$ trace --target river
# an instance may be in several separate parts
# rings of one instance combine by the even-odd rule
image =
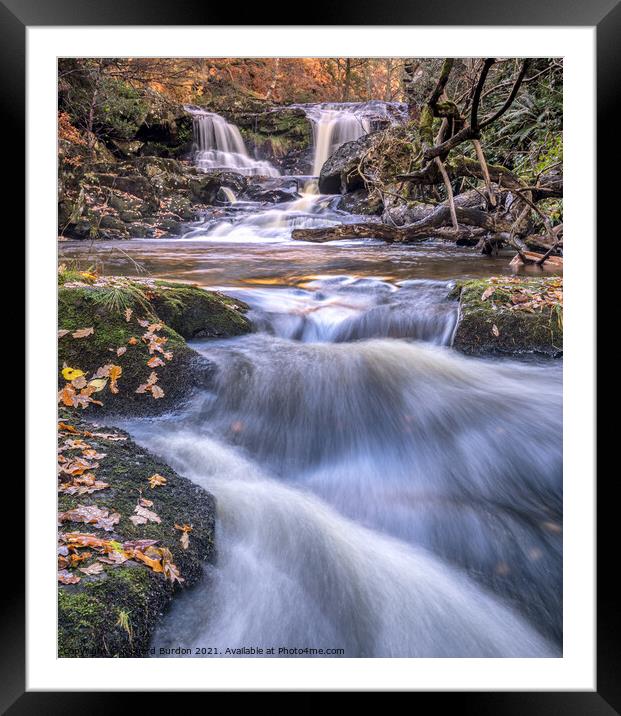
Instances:
[[[135,275],[139,270],[152,276],[191,281],[248,302],[255,331],[245,337],[191,344],[218,366],[215,386],[172,415],[122,422],[121,427],[179,471],[213,493],[217,501],[217,562],[206,568],[203,582],[178,597],[155,634],[153,647],[202,647],[213,656],[235,655],[236,648],[275,649],[267,656],[416,657],[523,657],[560,656],[562,642],[562,362],[465,358],[450,347],[457,318],[456,303],[446,298],[456,278],[509,274],[507,256],[481,257],[471,250],[433,241],[403,247],[365,240],[313,244],[290,240],[292,228],[357,220],[335,208],[335,197],[319,196],[307,178],[298,177],[302,198],[272,206],[233,198],[187,227],[182,238],[92,244],[63,242],[60,256],[95,260],[103,273]]]

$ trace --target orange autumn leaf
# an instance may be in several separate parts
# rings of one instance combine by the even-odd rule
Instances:
[[[154,399],[158,399],[164,397],[165,394],[162,388],[156,385],[154,385],[153,387],[152,385],[151,393]]]
[[[136,337],[132,336],[128,341],[128,344],[131,345],[135,345],[138,343],[138,339]]]
[[[167,481],[166,478],[156,473],[148,478],[148,481],[152,490],[154,487],[165,485]]]
[[[68,432],[78,434],[80,434],[80,431],[72,425],[61,422],[59,422],[58,425],[58,430],[62,432]]]
[[[164,361],[160,358],[156,356],[151,357],[147,362],[147,366],[151,368],[155,368],[156,367],[165,365]]]

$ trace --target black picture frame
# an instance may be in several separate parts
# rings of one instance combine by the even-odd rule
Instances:
[[[611,156],[604,157],[604,141],[618,132],[617,114],[613,110],[620,67],[621,7],[618,0],[592,0],[582,3],[559,0],[493,0],[448,0],[424,1],[382,0],[381,4],[360,0],[342,0],[338,3],[316,0],[310,25],[334,25],[569,26],[595,26],[597,35],[597,133],[598,137],[597,194],[598,233],[602,234],[605,208],[617,204],[615,183],[605,181]],[[9,206],[16,224],[13,234],[17,247],[24,232],[25,200],[25,126],[26,28],[30,26],[130,25],[237,25],[241,15],[245,26],[272,24],[263,4],[240,9],[225,5],[187,0],[181,4],[163,0],[103,0],[99,4],[82,0],[1,0],[0,5],[0,84],[4,107],[4,148],[5,162],[10,162],[11,180],[4,188],[5,206]],[[592,692],[445,692],[408,694],[414,705],[433,697],[435,706],[479,714],[535,715],[540,714],[606,716],[621,712],[621,672],[616,582],[618,558],[615,548],[616,502],[613,495],[615,479],[613,474],[598,482],[597,561],[597,690]],[[145,694],[109,692],[25,692],[25,576],[17,559],[10,565],[11,579],[5,581],[0,646],[0,709],[7,714],[108,714],[116,707],[139,708]],[[289,709],[304,714],[318,707],[322,694],[284,694]],[[21,536],[24,525],[17,494],[9,516],[16,524],[4,528],[13,535]],[[156,694],[158,709],[179,708],[178,694],[167,692]],[[270,694],[237,694],[255,709],[268,704],[271,711],[275,703],[264,699]],[[607,442],[606,428],[598,431],[597,450]]]

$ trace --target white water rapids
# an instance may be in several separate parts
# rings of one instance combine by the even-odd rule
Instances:
[[[292,229],[361,220],[335,209],[336,197],[320,196],[307,178],[298,177],[298,197],[272,205],[234,197],[189,226],[181,239],[130,242],[127,251],[157,276],[197,281],[248,303],[255,333],[242,337],[193,344],[209,361],[210,386],[172,416],[121,422],[136,440],[215,496],[217,504],[216,563],[206,567],[204,581],[177,597],[152,641],[156,649],[203,647],[219,657],[240,648],[287,649],[343,650],[330,657],[559,657],[562,647],[562,368],[561,363],[465,358],[450,347],[457,320],[457,305],[450,295],[454,278],[503,272],[508,261],[440,245],[390,246],[371,240],[311,244],[291,240]],[[205,139],[230,155],[244,156],[233,132],[227,138]],[[126,256],[106,258],[112,272],[133,270]],[[287,656],[323,656],[317,653],[290,651]],[[211,119],[214,137],[223,125]]]

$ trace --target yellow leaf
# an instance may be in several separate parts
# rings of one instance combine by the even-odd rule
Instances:
[[[62,370],[63,379],[64,377],[66,381],[71,381],[85,375],[83,371],[73,368],[67,367]]]
[[[89,380],[88,387],[93,388],[93,392],[99,392],[104,389],[107,383],[108,382],[106,378],[98,378],[90,381]]]

